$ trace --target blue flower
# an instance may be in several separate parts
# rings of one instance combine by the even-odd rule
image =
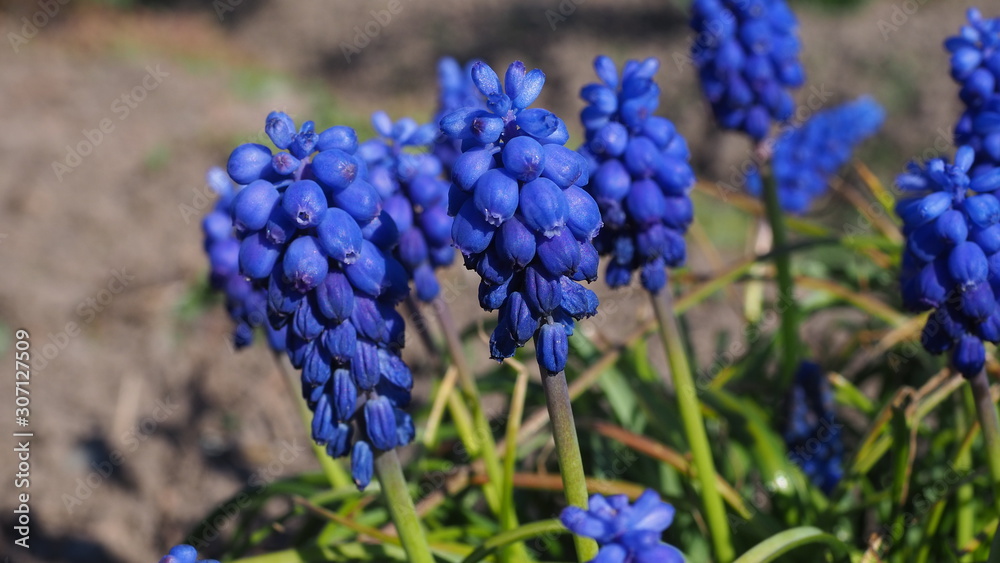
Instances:
[[[269,114],[265,129],[276,147],[289,149],[275,154],[262,145],[243,145],[233,150],[227,167],[232,179],[247,186],[224,198],[235,229],[236,259],[227,254],[229,273],[257,290],[256,311],[271,331],[281,335],[290,361],[301,373],[303,395],[313,413],[312,436],[333,458],[353,454],[352,475],[361,489],[371,480],[375,452],[402,446],[413,439],[412,422],[404,411],[410,400],[412,376],[400,357],[405,323],[393,307],[408,294],[408,272],[393,254],[401,233],[390,211],[399,211],[390,194],[380,194],[383,168],[369,168],[352,129],[338,126],[316,133],[312,122],[307,122],[296,132],[292,119],[279,111]],[[375,127],[401,144],[428,144],[434,131],[405,120],[393,125],[378,117]],[[437,176],[440,168],[424,170],[420,161],[400,158],[392,173],[410,163],[414,166],[404,177]],[[438,186],[436,199],[428,197],[421,201],[445,214],[439,200],[445,188]],[[221,218],[213,216],[205,231],[223,231]]]
[[[450,139],[461,141],[462,153],[453,164],[448,213],[453,216],[452,239],[464,258],[466,267],[480,274],[479,299],[484,310],[500,309],[500,320],[490,339],[491,356],[498,361],[510,356],[534,336],[538,363],[548,373],[564,370],[568,349],[567,336],[573,332],[574,320],[596,314],[597,297],[577,283],[596,279],[597,253],[591,241],[601,225],[595,201],[580,187],[588,182],[588,167],[584,157],[562,145],[569,139],[565,123],[550,111],[529,107],[540,94],[546,76],[538,69],[528,71],[520,60],[509,65],[502,83],[494,70],[481,61],[471,66],[472,81],[485,99],[485,107],[468,106],[441,117],[440,127]],[[567,284],[580,290],[562,291]],[[581,299],[578,292],[587,293],[590,297]],[[589,216],[579,213],[589,208]]]
[[[952,365],[965,376],[976,375],[983,367],[986,358],[983,341],[1000,342],[1000,311],[997,307],[997,297],[1000,292],[1000,203],[995,194],[1000,185],[1000,167],[972,178],[968,174],[976,154],[971,146],[962,146],[956,153],[954,165],[938,157],[921,166],[911,162],[907,172],[896,179],[897,187],[912,196],[897,201],[896,212],[903,219],[906,244],[902,262],[901,280],[903,304],[914,311],[934,310],[924,328],[921,340],[924,348],[935,355],[952,350]]]
[[[588,510],[572,506],[565,508],[559,519],[574,534],[595,539],[600,547],[598,555],[590,563],[683,563],[685,559],[681,552],[674,547],[662,542],[662,535],[672,522],[675,511],[673,506],[661,500],[654,490],[646,490],[633,504],[629,504],[628,497],[624,495],[604,496],[597,494],[590,496]]]
[[[978,9],[972,8],[967,13],[969,25],[963,26],[959,35],[948,38],[944,43],[945,47],[951,54],[951,77],[961,85],[960,97],[967,108],[955,127],[955,144],[971,146],[975,151],[975,161],[970,175],[974,177],[987,172],[1000,165],[1000,18],[985,19]]]
[[[209,261],[209,284],[212,289],[224,293],[226,310],[236,325],[233,336],[235,348],[242,348],[252,344],[255,331],[260,327],[264,328],[270,348],[281,353],[285,348],[286,332],[283,328],[275,329],[267,321],[267,284],[247,279],[241,272],[239,265],[241,244],[234,231],[231,206],[241,187],[233,184],[221,168],[212,168],[207,175],[207,182],[219,197],[213,209],[201,220],[204,237],[204,248]]]
[[[394,255],[404,267],[413,281],[416,294],[421,301],[429,302],[439,295],[440,287],[434,271],[453,262],[454,252],[450,235],[452,219],[447,215],[447,199],[449,184],[442,177],[442,164],[438,157],[427,152],[438,131],[433,125],[418,126],[412,119],[405,118],[393,123],[385,112],[376,112],[371,119],[380,137],[366,142],[359,147],[358,154],[366,163],[370,180],[382,198],[383,208],[393,220],[397,229],[399,242],[394,251]]]
[[[579,150],[588,160],[591,180],[586,189],[599,206],[594,208],[589,199],[570,190],[566,190],[572,209],[570,214],[577,229],[588,229],[603,222],[604,227],[593,242],[601,255],[611,255],[605,279],[611,287],[628,285],[634,271],[639,270],[642,284],[649,291],[656,293],[666,285],[666,268],[683,265],[686,253],[684,235],[693,217],[693,207],[688,194],[695,178],[688,161],[689,155],[686,142],[668,119],[652,115],[658,107],[660,90],[653,78],[659,67],[658,59],[650,58],[643,61],[627,60],[620,79],[614,63],[606,55],[595,58],[594,67],[601,82],[584,85],[580,96],[590,103],[580,114],[586,130],[586,140]]]
[[[439,123],[442,118],[457,110],[468,107],[485,108],[482,96],[472,81],[472,67],[477,61],[470,61],[463,67],[453,57],[444,57],[439,60],[437,67],[438,91],[438,106],[435,118],[435,123]],[[448,177],[456,159],[462,154],[461,141],[448,138],[444,135],[438,135],[435,139],[433,146],[433,153],[440,161]]]
[[[803,471],[811,481],[827,494],[831,493],[843,476],[842,466],[844,449],[841,432],[842,425],[836,422],[830,385],[821,367],[811,362],[803,362],[800,366],[786,401],[787,414],[783,435],[790,457]]]
[[[216,560],[212,559],[198,559],[197,551],[193,546],[185,544],[180,544],[172,548],[167,555],[160,559],[159,563],[220,563]]]
[[[816,198],[826,193],[830,178],[845,164],[850,160],[854,147],[879,129],[885,117],[884,111],[878,103],[866,96],[832,109],[818,112],[802,125],[784,131],[775,141],[771,161],[771,171],[777,186],[779,201],[782,208],[791,213],[804,213]],[[747,187],[752,194],[760,196],[763,186],[756,168],[748,174]]]
[[[698,69],[703,92],[710,103],[717,120],[723,128],[743,130],[757,142],[767,136],[772,121],[784,122],[792,116],[794,104],[790,91],[804,84],[804,71],[799,59],[800,43],[798,38],[796,17],[783,0],[695,0],[692,6],[692,27],[697,34],[692,49],[692,57]]]

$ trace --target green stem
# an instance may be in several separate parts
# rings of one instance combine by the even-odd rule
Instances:
[[[794,296],[794,285],[791,269],[790,254],[785,252],[776,252],[773,257],[777,273],[778,291],[777,306],[781,315],[781,344],[780,381],[783,389],[791,384],[798,362],[798,351],[799,347],[797,321],[798,314]],[[788,245],[786,227],[778,196],[776,183],[772,175],[768,174],[764,176],[764,195],[767,217],[772,229],[775,250],[783,249]]]
[[[988,467],[992,483],[994,504],[1000,511],[1000,420],[990,392],[989,383],[985,370],[981,371],[969,380],[983,436],[985,441]]]
[[[473,451],[481,452],[490,482],[483,486],[488,502],[493,512],[498,514],[500,509],[499,488],[502,481],[502,470],[496,448],[491,426],[484,413],[475,379],[465,357],[464,351],[457,328],[452,318],[448,305],[439,297],[434,300],[432,304],[442,328],[451,360],[458,373],[459,386],[465,403],[471,412],[476,431],[477,443],[471,445]],[[515,520],[510,527],[517,527]]]
[[[452,362],[458,374],[459,387],[465,404],[471,412],[477,440],[474,444],[466,443],[466,449],[479,452],[483,460],[489,482],[483,486],[484,495],[492,511],[502,519],[501,528],[513,529],[519,526],[516,511],[512,510],[506,512],[502,510],[501,488],[504,474],[499,458],[491,424],[485,415],[475,379],[466,359],[459,333],[446,302],[439,297],[432,302],[433,308],[441,326]],[[499,557],[501,563],[509,561],[529,561],[530,557],[525,546],[517,543],[513,548],[500,550]]]
[[[434,563],[434,559],[408,489],[396,451],[391,450],[377,454],[375,461],[375,469],[388,505],[389,510],[404,549],[410,563]]]
[[[961,485],[956,492],[956,522],[955,526],[956,544],[960,546],[968,544],[973,538],[975,521],[974,488],[970,481]],[[973,400],[970,389],[966,387],[962,397],[957,400],[958,405],[955,411],[956,421],[955,428],[958,436],[964,436],[969,430],[969,416],[974,409]],[[965,474],[972,470],[972,459],[971,452],[961,448],[953,468],[960,474]],[[962,554],[958,560],[962,563],[971,563],[973,554]]]
[[[542,372],[542,382],[553,433],[565,493],[569,504],[585,509],[588,507],[588,494],[586,480],[567,383],[564,370],[554,374],[547,373],[540,365]],[[596,542],[588,538],[573,535],[579,562],[590,561],[596,557],[598,550]]]
[[[517,528],[510,522],[516,522],[516,511],[514,505],[514,474],[516,470],[517,450],[517,436],[522,419],[529,375],[526,370],[520,370],[518,374],[510,404],[508,425],[506,432],[507,445],[504,457],[504,468],[501,495],[502,500],[500,517],[501,531],[507,531]],[[509,550],[501,547],[501,554]]]
[[[716,485],[716,471],[701,413],[700,406],[682,338],[671,307],[669,288],[660,292],[659,296],[651,294],[652,303],[661,328],[660,332],[668,360],[682,420],[700,485],[702,501],[717,561],[727,563],[733,560],[735,555],[730,538],[730,532],[722,498]]]

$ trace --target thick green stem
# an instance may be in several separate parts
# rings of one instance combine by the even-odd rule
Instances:
[[[717,562],[727,563],[733,560],[735,555],[731,542],[729,528],[723,501],[716,484],[716,472],[696,390],[681,335],[672,310],[669,288],[650,296],[661,328],[660,332],[668,359],[680,413],[700,485],[700,492]]]
[[[404,549],[410,563],[434,563],[434,559],[408,489],[396,451],[392,450],[377,454],[375,461],[375,469],[392,518]]]
[[[986,447],[988,467],[993,487],[993,503],[1000,511],[1000,422],[995,405],[992,399],[988,380],[985,370],[981,370],[979,373],[969,379],[975,405]]]
[[[565,493],[569,504],[585,509],[588,507],[588,494],[586,480],[565,372],[561,371],[555,374],[548,374],[542,367],[542,382],[553,433]],[[598,548],[595,541],[574,534],[574,541],[579,562],[590,561],[597,556]]]
[[[785,221],[778,197],[776,182],[770,173],[764,176],[764,196],[767,217],[773,234],[774,259],[778,285],[777,307],[781,315],[781,324],[780,329],[781,341],[780,382],[783,389],[791,384],[798,362],[799,345],[798,334],[798,312],[794,297],[794,284],[791,269],[790,254],[784,251],[788,243]]]

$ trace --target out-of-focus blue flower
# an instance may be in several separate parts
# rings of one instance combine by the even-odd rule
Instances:
[[[1000,18],[985,19],[978,9],[972,8],[967,12],[969,24],[961,28],[959,35],[947,38],[944,45],[951,54],[951,76],[961,86],[960,97],[967,108],[955,127],[955,144],[971,146],[975,150],[976,158],[969,175],[973,177],[986,173],[1000,165]]]
[[[588,166],[584,157],[564,146],[569,137],[565,123],[550,111],[529,107],[540,94],[546,76],[538,69],[528,71],[520,60],[509,65],[502,83],[496,72],[482,61],[472,65],[472,81],[485,99],[485,107],[466,107],[447,114],[440,121],[441,128],[450,139],[461,141],[462,154],[455,160],[449,197],[449,214],[453,215],[452,240],[464,256],[466,267],[480,274],[479,301],[485,310],[500,309],[500,321],[491,338],[491,356],[499,360],[511,356],[534,335],[539,365],[549,373],[563,370],[568,352],[567,336],[573,332],[574,320],[596,314],[597,297],[577,281],[596,279],[597,253],[591,241],[601,225],[595,202],[581,187],[588,182]]]
[[[798,214],[806,212],[813,201],[827,191],[830,178],[845,164],[850,160],[855,146],[875,133],[880,128],[885,116],[883,108],[870,97],[866,96],[837,107],[817,113],[801,125],[784,131],[775,142],[770,166],[777,187],[779,202],[784,211]],[[758,170],[754,169],[748,174],[747,185],[750,192],[757,196],[761,194],[763,186]]]
[[[698,69],[703,92],[710,103],[717,120],[723,128],[743,130],[757,142],[766,136],[773,121],[784,122],[792,116],[795,107],[790,91],[804,84],[805,74],[799,59],[800,43],[798,38],[796,17],[783,0],[695,0],[692,6],[692,26],[696,34],[691,55]]]
[[[393,308],[409,292],[407,271],[393,254],[401,233],[389,211],[394,201],[379,194],[381,175],[370,173],[365,159],[358,154],[357,134],[350,128],[337,126],[316,134],[312,121],[304,123],[296,133],[292,119],[279,111],[269,114],[265,129],[276,146],[290,150],[273,154],[263,145],[243,145],[234,150],[227,165],[231,178],[248,186],[237,191],[228,207],[237,237],[235,265],[246,283],[263,290],[261,309],[272,331],[283,334],[289,360],[301,372],[304,397],[313,413],[312,438],[336,458],[355,452],[351,474],[362,489],[371,479],[375,452],[403,445],[413,439],[412,422],[404,411],[409,402],[413,376],[399,355],[403,342],[404,319]],[[402,143],[427,144],[434,132],[408,121],[392,124],[377,118],[376,129]],[[440,170],[421,170],[416,160],[415,170],[405,177],[435,176]]]
[[[457,110],[468,107],[485,108],[482,96],[472,81],[472,67],[478,60],[468,61],[464,67],[451,57],[443,57],[438,62],[437,70],[438,86],[438,106],[434,121],[438,124],[443,117]],[[440,160],[447,176],[450,176],[455,160],[462,154],[461,141],[451,139],[444,135],[438,135],[433,144],[433,152]]]
[[[416,295],[421,301],[430,302],[440,293],[440,287],[434,271],[453,262],[454,252],[450,235],[452,220],[447,214],[449,183],[443,179],[440,158],[428,152],[439,130],[433,125],[418,126],[412,119],[405,118],[393,123],[385,112],[378,112],[372,116],[372,124],[381,137],[362,143],[357,154],[367,163],[370,180],[382,198],[383,208],[393,220],[398,231],[399,244],[394,248],[394,256],[403,264],[414,283]]]
[[[204,237],[204,248],[210,264],[209,287],[224,294],[226,309],[236,325],[234,332],[234,344],[237,349],[252,344],[255,330],[259,327],[265,328],[270,347],[281,353],[285,348],[285,330],[275,329],[267,322],[267,293],[266,284],[246,278],[239,269],[240,242],[234,231],[231,206],[240,186],[234,185],[222,169],[215,167],[207,172],[207,182],[219,197],[213,209],[201,220]]]
[[[683,265],[686,254],[684,235],[693,217],[693,207],[688,193],[696,180],[688,162],[689,154],[686,142],[668,119],[652,115],[658,107],[660,90],[653,78],[660,65],[656,58],[627,61],[620,78],[614,63],[606,55],[595,58],[594,67],[601,82],[585,85],[580,96],[590,104],[580,113],[586,132],[585,142],[579,150],[589,163],[590,181],[586,189],[596,202],[604,225],[594,242],[599,254],[611,256],[605,279],[611,287],[626,286],[637,269],[644,287],[655,294],[667,284],[666,268]],[[567,189],[573,208],[571,215],[580,223],[596,224],[591,217],[596,211],[588,200]]]
[[[565,508],[560,516],[560,520],[572,533],[596,540],[600,547],[598,555],[590,563],[681,563],[685,561],[683,554],[674,547],[662,542],[662,535],[672,522],[676,510],[669,503],[663,502],[655,491],[647,490],[631,505],[626,495],[616,495],[607,497],[597,494],[590,496],[588,510],[572,506]]]
[[[193,546],[185,544],[180,544],[172,548],[167,555],[160,559],[159,563],[220,563],[216,560],[212,559],[199,560],[197,551]]]
[[[842,425],[836,422],[833,406],[833,398],[829,383],[821,367],[811,362],[803,362],[798,369],[793,385],[786,399],[786,422],[783,434],[790,458],[798,465],[812,482],[827,494],[831,493],[843,476],[842,462],[844,450],[841,432]]]
[[[896,185],[911,196],[897,201],[896,212],[903,221],[906,244],[902,262],[901,280],[903,304],[914,311],[933,310],[924,328],[921,340],[924,348],[935,355],[952,350],[952,365],[966,377],[976,375],[983,367],[985,360],[983,341],[1000,342],[1000,310],[996,307],[1000,281],[1000,202],[994,193],[1000,186],[1000,167],[971,179],[968,174],[976,155],[972,147],[962,146],[956,153],[954,165],[938,157],[921,166],[910,162],[907,172],[897,178]]]

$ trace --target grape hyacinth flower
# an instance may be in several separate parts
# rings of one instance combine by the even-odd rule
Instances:
[[[626,495],[615,495],[607,497],[597,494],[590,496],[588,510],[572,506],[565,508],[559,517],[566,528],[575,534],[595,539],[600,547],[599,555],[590,563],[681,563],[685,561],[683,554],[673,546],[662,542],[662,533],[671,525],[675,512],[674,506],[661,500],[655,491],[648,489],[631,505]]]
[[[487,101],[486,109],[467,107],[449,114],[440,121],[441,128],[450,138],[461,140],[463,153],[454,164],[448,211],[454,218],[452,239],[464,256],[466,267],[474,270],[482,277],[479,289],[480,304],[486,311],[500,309],[500,320],[491,337],[491,357],[500,360],[510,356],[534,336],[538,362],[544,373],[557,374],[564,369],[568,353],[568,336],[573,330],[575,320],[596,314],[597,296],[578,282],[596,280],[598,255],[591,241],[601,227],[601,218],[595,200],[580,187],[588,182],[588,165],[583,156],[563,146],[569,137],[565,123],[550,111],[529,107],[540,94],[546,76],[538,69],[527,71],[519,60],[508,67],[503,85],[494,70],[481,61],[472,67],[473,80]]]
[[[880,128],[885,116],[883,108],[870,97],[865,96],[854,101],[816,114],[800,126],[784,130],[774,143],[771,161],[771,169],[776,185],[780,205],[786,212],[798,214],[805,213],[815,199],[826,193],[830,178],[845,164],[850,160],[855,146],[872,135]],[[755,168],[747,175],[747,188],[754,195],[760,197],[764,188],[759,171]]]
[[[247,185],[236,194],[230,207],[240,245],[238,256],[240,272],[256,283],[266,284],[268,318],[274,328],[287,330],[287,354],[293,366],[301,370],[302,392],[313,414],[312,437],[333,457],[351,456],[352,474],[359,489],[366,487],[373,473],[373,455],[410,442],[414,436],[413,422],[404,410],[410,402],[412,374],[400,357],[405,323],[393,307],[409,293],[406,270],[391,254],[400,237],[395,222],[384,209],[377,189],[369,182],[365,162],[355,155],[358,145],[355,130],[340,126],[317,133],[309,120],[297,130],[290,116],[274,111],[267,117],[265,130],[279,151],[273,154],[268,147],[257,144],[242,144],[232,152],[226,169],[235,182]]]
[[[185,544],[181,544],[171,548],[168,554],[159,560],[159,563],[220,563],[216,560],[212,559],[198,559],[198,555],[197,551],[193,546]]]
[[[435,117],[435,123],[439,123],[442,118],[457,110],[468,107],[484,108],[485,104],[481,95],[472,80],[472,67],[477,61],[470,61],[463,67],[453,57],[444,57],[439,60],[437,67],[438,89],[438,108]],[[448,138],[447,136],[441,135],[435,139],[433,146],[433,153],[441,162],[448,177],[456,159],[461,155],[461,141]]]
[[[923,330],[921,341],[925,349],[934,354],[951,351],[953,366],[967,378],[978,374],[985,364],[984,341],[996,343],[1000,340],[1000,310],[996,307],[1000,284],[1000,201],[995,193],[1000,187],[1000,168],[971,179],[968,174],[974,159],[974,148],[967,146],[958,148],[953,165],[938,157],[921,166],[911,162],[907,172],[897,177],[896,186],[913,196],[897,201],[896,212],[903,221],[906,243],[902,263],[901,282],[903,305],[914,311],[933,310]]]
[[[452,264],[455,254],[451,239],[452,218],[447,214],[447,199],[449,183],[442,178],[442,167],[439,158],[427,152],[439,130],[433,125],[418,126],[414,120],[405,118],[393,123],[385,112],[377,112],[372,117],[372,123],[380,138],[367,141],[359,147],[358,156],[366,162],[369,173],[369,180],[382,198],[383,208],[393,220],[399,232],[399,242],[393,254],[403,265],[414,282],[415,295],[422,301],[429,302],[439,295],[440,287],[435,274],[435,269]]]
[[[773,121],[784,122],[792,116],[794,104],[790,91],[801,86],[805,79],[804,69],[799,60],[800,43],[798,38],[796,17],[783,0],[694,0],[691,26],[698,35],[692,49],[692,58],[698,69],[703,92],[710,103],[717,120],[723,128],[742,130],[757,142],[766,137]]]
[[[209,283],[211,288],[224,294],[226,309],[236,325],[233,336],[235,348],[239,349],[252,344],[255,328],[264,327],[270,347],[279,353],[285,350],[285,328],[275,330],[267,321],[267,289],[266,284],[249,280],[239,272],[240,242],[233,231],[230,207],[238,189],[222,169],[215,167],[207,173],[208,184],[219,197],[214,208],[203,219],[204,248],[210,263]]]
[[[624,286],[630,282],[633,271],[640,270],[642,286],[655,295],[666,285],[668,268],[682,265],[686,256],[684,235],[694,215],[689,192],[696,179],[688,162],[689,154],[686,142],[667,118],[652,115],[659,105],[660,90],[653,77],[660,65],[656,58],[626,62],[620,80],[614,63],[606,55],[595,58],[594,66],[601,83],[587,84],[581,91],[581,97],[589,103],[580,115],[586,131],[585,143],[579,150],[588,160],[591,180],[586,189],[598,204],[604,226],[593,242],[600,254],[613,256],[607,267],[605,279],[610,287]]]
[[[811,481],[827,494],[831,493],[843,476],[842,465],[844,450],[841,432],[842,424],[836,423],[833,407],[833,398],[829,383],[821,367],[814,363],[805,361],[801,364],[795,376],[795,380],[786,400],[787,410],[785,427],[783,435],[791,460],[797,464]]]
[[[978,9],[970,8],[967,13],[969,24],[962,27],[959,35],[950,37],[945,41],[945,47],[951,54],[951,76],[961,86],[960,97],[966,108],[955,128],[955,144],[971,146],[975,152],[975,161],[969,175],[975,177],[1000,166],[1000,18],[985,19]]]

